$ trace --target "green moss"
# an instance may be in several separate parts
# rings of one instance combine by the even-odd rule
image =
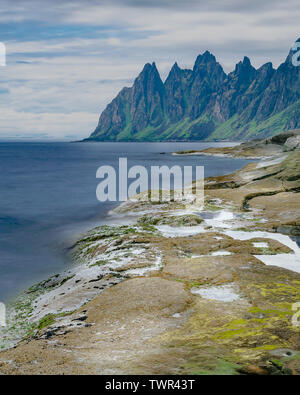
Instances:
[[[217,339],[228,339],[234,337],[239,337],[241,336],[245,338],[246,337],[247,338],[255,336],[260,336],[262,333],[263,332],[256,328],[252,329],[250,329],[245,327],[243,328],[235,329],[222,331],[222,332],[217,333],[216,338]]]
[[[61,286],[68,281],[74,277],[76,275],[72,275],[72,276],[67,277],[61,281],[60,286]]]
[[[264,247],[261,247],[257,248],[257,249],[259,253],[259,254],[266,255],[275,255],[279,253],[275,251],[270,249],[271,248]]]
[[[204,209],[208,211],[217,211],[222,210],[222,207],[215,204],[209,202],[205,202]]]
[[[41,319],[37,325],[37,329],[40,330],[41,330],[51,325],[55,322],[55,315],[53,314],[49,314],[47,315]]]
[[[146,215],[145,215],[138,219],[138,224],[142,226],[146,225],[151,226],[157,225],[159,222],[160,218],[158,217]]]
[[[142,217],[138,220],[138,224],[144,226],[149,226],[156,231],[155,225],[167,225],[175,227],[184,226],[195,226],[201,224],[203,221],[200,216],[194,214],[180,215],[171,215],[160,213],[156,215],[146,215]]]
[[[58,318],[65,317],[70,315],[74,313],[74,311],[68,311],[70,312],[65,312],[53,314],[49,314],[42,318],[36,326],[37,329],[40,330],[44,329],[44,328],[48,327],[54,323],[57,317]]]
[[[227,361],[221,360],[219,360],[216,366],[210,369],[192,371],[191,374],[198,375],[236,375],[240,374],[236,371],[241,367],[238,365]]]
[[[235,329],[240,326],[245,326],[249,325],[249,321],[245,319],[236,319],[231,321],[225,326],[229,329]]]
[[[98,247],[97,244],[96,246],[90,247],[86,249],[85,254],[85,255],[89,255],[93,254],[97,251]]]
[[[273,317],[277,316],[278,317],[285,318],[290,316],[293,314],[291,309],[287,310],[275,309],[266,309],[268,310],[257,308],[258,307],[254,307],[249,309],[249,313],[259,313],[268,317]],[[279,305],[278,307],[280,307]]]
[[[95,263],[89,266],[90,267],[101,266],[106,264],[109,262],[106,260],[100,260]]]
[[[236,231],[251,232],[252,232],[257,229],[255,228],[253,226],[248,228],[244,227],[235,228]]]
[[[266,344],[267,345],[260,346],[255,348],[255,350],[271,351],[278,348],[278,344],[274,345]]]
[[[300,290],[299,286],[293,286],[292,284],[278,283],[274,283],[270,283],[258,284],[253,284],[253,287],[259,289],[262,297],[271,299],[274,304],[282,300],[293,303],[296,301],[300,300]]]
[[[146,224],[141,224],[142,231],[147,232],[153,233],[158,231],[157,230],[153,225],[149,224],[144,223]]]

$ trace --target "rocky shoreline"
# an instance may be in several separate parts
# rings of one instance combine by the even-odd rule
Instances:
[[[3,337],[2,346],[14,345],[16,332],[23,340],[13,347],[0,353],[0,374],[300,374],[300,326],[295,325],[293,305],[300,302],[300,216],[299,212],[300,170],[299,131],[293,131],[267,140],[245,143],[233,148],[206,149],[202,154],[265,158],[256,163],[251,163],[233,174],[205,179],[205,205],[204,209],[173,202],[154,204],[138,199],[124,203],[110,214],[116,224],[93,229],[72,247],[74,267],[34,286],[16,302],[11,311],[10,325]],[[181,152],[180,154],[201,154],[198,152]]]

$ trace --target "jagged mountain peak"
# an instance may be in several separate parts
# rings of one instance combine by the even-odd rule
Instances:
[[[155,73],[159,74],[159,73],[156,66],[155,62],[151,63],[153,64],[149,63],[146,63],[143,68],[140,74],[140,76],[142,76],[149,73]]]
[[[243,60],[238,62],[235,67],[235,71],[234,72],[235,74],[244,73],[252,73],[257,70],[252,66],[250,59],[248,58],[250,57],[244,56]]]
[[[177,62],[175,62],[172,67],[170,71],[169,76],[176,75],[182,71],[180,67],[179,67]]]
[[[295,67],[290,60],[296,51],[290,51],[288,58],[275,70],[270,61],[257,69],[252,65],[250,59],[246,56],[236,64],[234,71],[227,75],[210,50],[205,52],[197,57],[193,69],[181,69],[175,61],[164,84],[155,63],[146,63],[131,88],[123,89],[101,114],[98,125],[91,138],[96,140],[107,141],[152,141],[173,139],[174,140],[195,140],[210,139],[259,137],[258,132],[263,137],[270,136],[290,128],[300,128],[300,67]]]
[[[251,66],[251,62],[249,57],[245,56],[244,55],[243,62],[242,63],[246,66]]]
[[[208,64],[218,64],[214,55],[208,51],[206,51],[202,54],[198,55],[194,65],[193,70],[196,71],[200,68],[207,65]]]
[[[177,62],[175,62],[172,67],[171,70],[172,71],[181,71],[181,70]]]
[[[273,64],[272,62],[268,62],[264,64],[258,69],[256,70],[259,71],[267,71],[271,70],[275,71],[274,67],[273,69]]]
[[[172,81],[181,79],[186,71],[183,70],[179,67],[177,62],[175,62],[172,67],[165,81],[165,85],[172,83]],[[188,72],[191,72],[189,69]]]
[[[133,85],[133,89],[134,91],[143,89],[143,91],[148,90],[159,89],[163,89],[163,83],[155,63],[154,61],[152,64],[148,63],[146,63],[138,77],[135,80]]]
[[[152,64],[150,63],[146,63],[143,68],[140,74],[142,74],[151,70],[152,68]]]

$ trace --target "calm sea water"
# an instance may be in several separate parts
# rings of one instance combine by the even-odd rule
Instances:
[[[0,167],[1,171],[0,184],[0,301],[6,301],[20,291],[38,281],[62,270],[69,264],[65,252],[67,247],[86,230],[100,223],[105,223],[105,217],[108,211],[117,205],[117,203],[99,203],[96,198],[96,188],[99,182],[96,178],[96,171],[99,166],[110,165],[117,167],[119,157],[128,157],[128,166],[141,165],[149,167],[153,165],[197,165],[205,166],[205,176],[210,176],[228,173],[244,166],[248,161],[237,159],[204,157],[204,156],[181,157],[170,155],[173,151],[189,149],[201,149],[211,146],[223,146],[231,144],[217,143],[22,143],[2,142],[0,146]]]

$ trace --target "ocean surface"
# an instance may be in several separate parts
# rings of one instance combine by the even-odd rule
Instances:
[[[96,188],[100,181],[96,177],[96,172],[99,166],[110,165],[117,169],[119,157],[128,157],[128,166],[141,165],[148,167],[155,165],[196,165],[205,167],[205,177],[229,173],[243,167],[248,161],[240,159],[222,158],[203,156],[175,156],[170,154],[178,150],[201,149],[211,146],[223,146],[234,145],[229,143],[75,143],[1,142],[0,147],[0,167],[1,171],[0,184],[0,302],[6,302],[27,287],[64,269],[70,264],[66,251],[84,232],[99,224],[104,223],[108,212],[119,204],[115,202],[100,203],[96,197]]]

